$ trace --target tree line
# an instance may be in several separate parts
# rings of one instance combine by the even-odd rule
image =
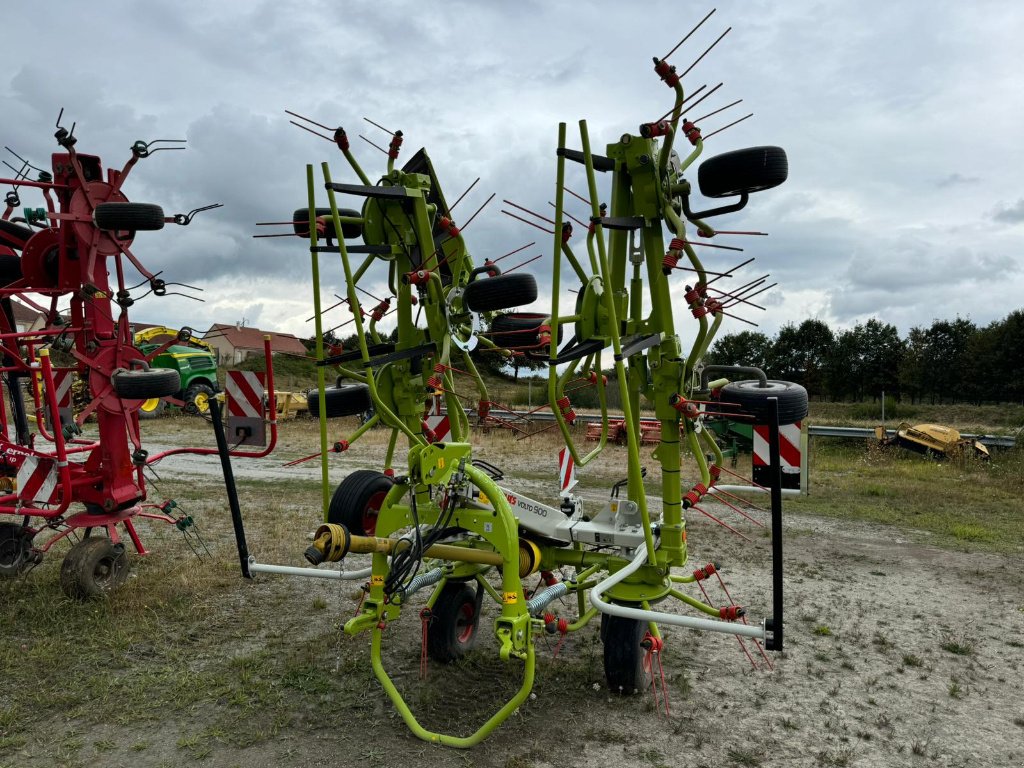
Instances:
[[[755,365],[772,378],[797,382],[806,387],[810,396],[833,401],[878,399],[882,392],[901,400],[936,403],[1024,402],[1024,310],[1018,310],[981,328],[968,319],[934,320],[930,327],[915,327],[902,339],[896,327],[873,318],[848,330],[834,331],[821,320],[805,320],[800,325],[787,324],[772,338],[754,330],[719,337],[707,354],[705,362],[729,365]]]

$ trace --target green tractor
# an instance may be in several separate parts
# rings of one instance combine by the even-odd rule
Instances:
[[[209,410],[209,402],[214,393],[217,380],[217,359],[215,350],[204,341],[194,336],[189,328],[179,330],[158,326],[136,332],[134,336],[135,346],[146,356],[163,346],[162,351],[153,358],[150,365],[155,368],[171,369],[179,373],[182,388],[172,396],[165,398],[150,398],[143,403],[139,412],[140,418],[149,419],[158,417],[170,403],[181,406],[188,414],[206,414]],[[172,339],[170,343],[158,341],[168,337]]]

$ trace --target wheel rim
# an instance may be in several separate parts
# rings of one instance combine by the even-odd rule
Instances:
[[[198,412],[204,414],[209,411],[209,395],[204,392],[199,392],[194,399],[194,404]]]
[[[93,577],[96,584],[104,589],[109,588],[116,580],[118,572],[120,569],[120,557],[117,553],[111,555],[107,555],[98,560],[93,571]]]
[[[366,505],[362,514],[362,527],[366,535],[370,536],[374,535],[379,512],[382,505],[387,494],[385,491],[379,491],[371,496]]]
[[[152,413],[156,411],[161,401],[161,398],[151,398],[144,401],[141,406],[140,410],[147,413]]]
[[[456,616],[455,629],[455,633],[456,641],[460,644],[465,644],[469,642],[473,635],[475,627],[475,607],[473,603],[466,602],[460,606]]]

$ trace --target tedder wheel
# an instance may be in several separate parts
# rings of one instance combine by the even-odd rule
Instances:
[[[22,279],[23,275],[21,264],[21,258],[13,254],[0,254],[0,287],[6,286],[17,281]],[[3,247],[2,241],[0,241],[0,248]]]
[[[127,203],[112,202],[97,204],[92,215],[95,226],[99,229],[109,231],[153,231],[162,229],[165,222],[164,212],[160,206],[154,204],[140,203]]]
[[[209,412],[214,393],[213,389],[209,385],[201,383],[194,383],[186,389],[184,400],[185,404],[184,409],[187,413],[195,415],[205,415]]]
[[[377,516],[386,496],[393,484],[393,480],[380,472],[373,470],[356,470],[343,479],[333,494],[327,513],[327,523],[342,524],[354,535],[374,536],[375,532]]]
[[[601,634],[604,645],[604,665],[607,684],[612,693],[627,695],[645,691],[650,685],[649,673],[644,667],[645,651],[641,644],[647,624],[639,620],[610,615],[602,615]]]
[[[180,390],[180,376],[176,370],[155,368],[147,370],[121,370],[114,373],[112,378],[114,390],[120,398],[149,400],[148,399],[173,395]]]
[[[325,388],[324,397],[325,414],[327,418],[332,418],[360,414],[373,407],[369,389],[366,384],[358,383],[354,384],[339,384],[335,386]],[[315,389],[307,392],[307,404],[309,414],[315,418],[319,418],[319,391]]]
[[[745,380],[726,384],[721,391],[721,398],[724,412],[730,410],[727,404],[737,404],[740,410],[755,417],[756,423],[763,424],[767,423],[771,413],[768,398],[778,397],[779,425],[793,424],[808,416],[808,394],[804,387],[795,383],[768,379],[766,387],[762,388],[758,380]]]
[[[705,197],[714,198],[726,197],[769,189],[782,184],[788,177],[788,161],[784,149],[774,146],[762,146],[742,149],[721,154],[704,161],[698,169],[698,181],[701,192]]]
[[[536,347],[539,343],[539,335],[537,331],[541,325],[548,325],[550,321],[550,315],[542,313],[509,313],[495,316],[491,324],[489,338],[499,348]],[[557,343],[561,343],[563,326],[560,324]]]
[[[83,600],[103,596],[123,584],[129,573],[128,557],[122,544],[115,544],[107,537],[88,537],[73,546],[63,561],[60,580],[63,591],[72,599]]]
[[[308,208],[297,209],[293,214],[292,221],[295,234],[301,237],[308,238],[310,233]],[[325,217],[325,232],[323,237],[330,239],[337,239],[335,231],[332,212],[330,208],[315,208],[316,217]],[[342,223],[342,232],[344,239],[352,239],[360,237],[362,233],[362,225],[357,223]],[[360,212],[350,209],[338,209],[339,216],[356,217],[361,216]]]
[[[533,275],[524,273],[498,275],[494,277],[478,279],[466,286],[463,296],[463,301],[466,308],[475,312],[483,312],[507,309],[531,303],[537,299],[537,285]]]
[[[139,410],[139,415],[140,419],[152,419],[156,418],[162,414],[166,407],[166,401],[161,398],[149,398],[143,402]]]
[[[427,650],[431,659],[443,663],[449,663],[457,660],[466,654],[474,645],[479,624],[480,604],[477,594],[467,583],[447,583],[442,589],[432,609],[432,617],[427,629]]]
[[[18,223],[0,219],[0,245],[7,246],[17,250],[21,250],[27,241],[35,234],[36,230]]]
[[[14,577],[20,575],[32,562],[31,547],[32,533],[19,524],[4,521],[0,526],[0,577]]]

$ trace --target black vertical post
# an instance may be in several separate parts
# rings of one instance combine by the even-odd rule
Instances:
[[[245,578],[252,578],[248,565],[249,556],[233,472],[230,461],[230,455],[221,417],[219,400],[211,397],[209,410],[222,467],[230,509],[234,533],[239,556],[242,573]]]
[[[766,623],[766,627],[772,633],[766,640],[766,649],[782,652],[783,648],[783,543],[782,520],[782,497],[778,397],[768,398],[770,417],[768,421],[769,431],[769,467],[771,502],[772,544],[772,575],[773,615]]]

